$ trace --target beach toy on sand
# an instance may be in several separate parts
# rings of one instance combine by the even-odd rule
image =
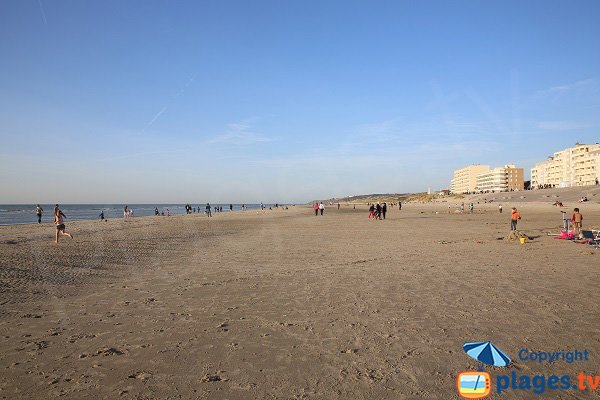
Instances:
[[[523,245],[525,244],[526,240],[526,238],[522,237],[520,239],[519,237],[520,244]]]
[[[511,359],[492,343],[488,341],[484,342],[469,342],[464,344],[463,347],[464,351],[471,357],[482,363],[494,366],[501,366],[499,367],[507,366],[511,361]]]

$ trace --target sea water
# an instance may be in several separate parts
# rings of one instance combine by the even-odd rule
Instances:
[[[66,216],[65,222],[80,220],[88,220],[99,219],[100,213],[104,212],[104,219],[123,218],[124,204],[61,204],[60,208]],[[29,204],[27,205],[0,205],[0,225],[9,225],[37,223],[37,216],[35,212],[36,204]],[[185,214],[185,204],[127,204],[128,208],[134,211],[134,217],[147,216],[155,216],[155,208],[166,215],[168,209],[171,215],[178,215]],[[53,216],[54,204],[40,204],[43,209],[42,223],[53,223]],[[230,212],[230,204],[211,204],[211,211],[214,215],[214,207],[222,207],[223,212]],[[200,207],[200,214],[204,214],[206,204],[189,204],[196,209],[196,215]],[[246,204],[246,209],[251,210],[260,209],[260,204]],[[242,211],[242,204],[233,204],[233,211]],[[266,209],[274,206],[271,204],[265,204]]]

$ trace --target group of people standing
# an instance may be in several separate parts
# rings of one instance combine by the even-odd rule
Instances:
[[[371,204],[369,208],[369,219],[373,218],[375,220],[381,220],[386,218],[387,208],[387,204],[385,201],[382,205],[379,202],[375,204]]]

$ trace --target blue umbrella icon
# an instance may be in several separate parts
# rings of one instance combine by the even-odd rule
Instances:
[[[492,343],[488,341],[484,342],[471,342],[465,343],[463,347],[465,352],[471,357],[485,364],[496,366],[507,366],[511,361],[511,359]]]

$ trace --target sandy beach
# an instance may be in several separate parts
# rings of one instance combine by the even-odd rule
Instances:
[[[478,363],[462,352],[464,342],[492,340],[515,361],[507,368],[485,368],[492,373],[577,375],[581,372],[600,374],[600,325],[597,312],[600,283],[600,251],[584,244],[555,240],[546,234],[560,231],[560,211],[546,202],[518,202],[523,218],[518,227],[531,238],[523,246],[505,239],[509,231],[510,201],[503,201],[504,213],[498,214],[497,203],[477,205],[473,214],[455,214],[453,203],[405,204],[402,210],[390,209],[386,221],[369,221],[366,205],[327,208],[323,217],[315,217],[310,207],[292,207],[288,210],[225,213],[209,218],[203,216],[147,217],[125,220],[67,222],[67,230],[74,234],[74,241],[64,237],[58,245],[53,244],[53,225],[1,226],[0,257],[0,399],[37,399],[61,397],[71,399],[368,399],[457,398],[455,379],[459,372],[476,368]],[[518,360],[517,353],[524,348],[538,351],[589,350],[590,361],[568,364],[562,361],[551,365]],[[600,398],[600,391],[531,393],[507,390],[501,397],[511,399],[546,398]],[[600,228],[600,204],[568,204],[567,212],[580,205],[584,218],[584,228]]]

